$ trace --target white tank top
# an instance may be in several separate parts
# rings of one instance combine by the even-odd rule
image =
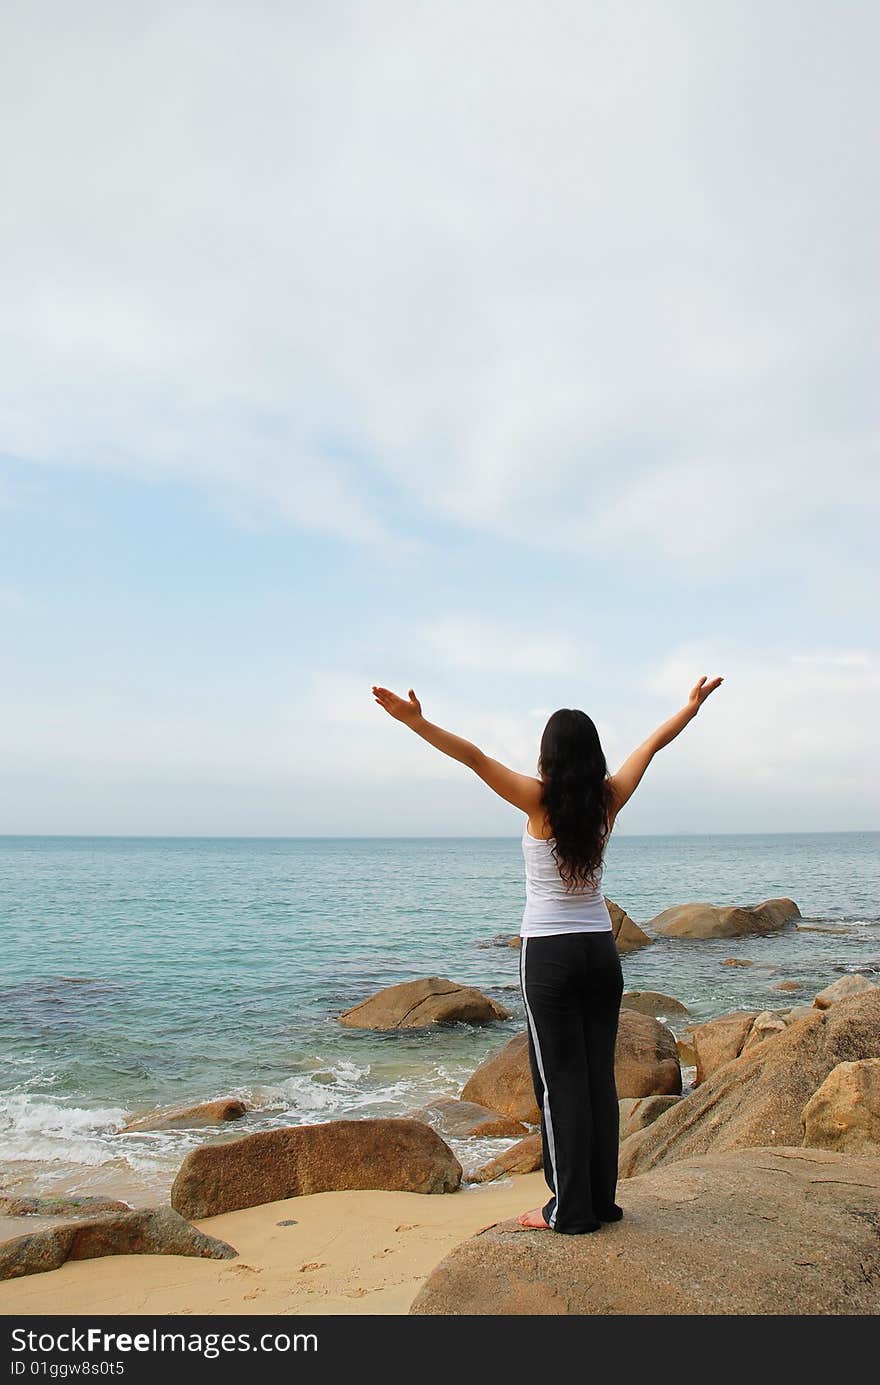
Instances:
[[[568,892],[551,851],[556,839],[538,839],[529,834],[527,821],[523,826],[522,848],[525,862],[526,900],[520,935],[530,937],[576,932],[612,931],[612,922],[601,888],[601,869],[599,873],[599,884]]]

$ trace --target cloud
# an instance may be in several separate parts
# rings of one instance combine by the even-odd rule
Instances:
[[[292,7],[154,6],[134,23],[115,6],[94,0],[75,9],[7,10],[2,21],[8,64],[1,100],[18,137],[5,145],[4,317],[0,347],[5,383],[0,449],[44,464],[115,467],[153,481],[194,480],[238,506],[404,559],[416,551],[420,515],[507,538],[535,551],[621,553],[676,566],[710,554],[727,571],[808,562],[804,533],[850,532],[837,562],[850,563],[876,445],[870,314],[877,212],[872,182],[873,53],[879,16],[867,6],[840,20],[824,5],[563,4],[462,0],[433,9],[408,5]]]
[[[581,667],[587,652],[582,641],[576,641],[564,634],[544,633],[524,624],[465,615],[451,615],[427,621],[414,633],[424,641],[437,664],[442,668],[467,671],[519,674],[536,677],[572,673]]]

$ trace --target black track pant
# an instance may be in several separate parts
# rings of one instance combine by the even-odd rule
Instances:
[[[614,1056],[623,980],[616,944],[611,930],[522,938],[520,978],[527,1019],[531,1068],[537,1104],[542,1114],[541,1125],[545,1177],[552,1196],[542,1210],[548,1225],[558,1232],[576,1234],[596,1230],[603,1220],[614,1220],[618,1157],[619,1111],[614,1075]]]

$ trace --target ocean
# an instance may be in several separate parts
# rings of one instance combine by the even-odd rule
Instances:
[[[522,1027],[517,951],[502,944],[518,931],[525,895],[519,837],[219,839],[0,837],[0,1187],[23,1195],[68,1192],[122,1196],[137,1206],[165,1198],[182,1156],[197,1143],[275,1126],[344,1117],[405,1115],[437,1095],[456,1095],[475,1065]],[[670,905],[691,901],[749,905],[782,894],[797,901],[807,928],[745,939],[698,942],[661,940],[623,960],[626,988],[665,991],[690,1008],[671,1028],[738,1008],[787,1008],[848,971],[880,974],[880,832],[789,835],[618,836],[609,845],[602,888],[640,924]],[[340,1027],[337,1014],[383,986],[432,974],[476,985],[511,1009],[512,1019],[482,1029],[459,1024],[426,1031],[379,1034]],[[126,1116],[160,1105],[238,1095],[254,1106],[245,1120],[216,1131],[119,1133]],[[467,1171],[511,1143],[479,1140],[455,1145]],[[790,978],[804,983],[801,995],[780,995],[773,985]],[[725,957],[750,959],[748,969],[721,966]]]

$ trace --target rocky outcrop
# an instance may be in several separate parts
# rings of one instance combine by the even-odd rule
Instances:
[[[773,989],[780,992],[797,992],[803,989],[802,983],[794,980],[785,980],[778,983],[774,984]]]
[[[238,1253],[230,1244],[200,1232],[170,1207],[160,1207],[108,1215],[67,1223],[61,1226],[19,1237],[0,1245],[0,1281],[55,1269],[70,1260],[80,1260],[112,1255],[176,1255],[218,1259],[233,1259]]]
[[[820,1147],[850,1154],[872,1153],[880,1155],[880,1057],[840,1063],[836,1066],[806,1104],[802,1114],[804,1146]]]
[[[540,1133],[534,1133],[526,1137],[500,1155],[479,1168],[471,1177],[470,1182],[482,1183],[515,1174],[531,1173],[542,1168],[542,1143]]]
[[[423,1121],[428,1124],[446,1139],[476,1136],[484,1138],[513,1138],[527,1134],[525,1124],[508,1115],[491,1110],[477,1103],[450,1098],[436,1099],[414,1114],[415,1119]]]
[[[620,1120],[619,1137],[621,1141],[651,1124],[673,1105],[683,1099],[678,1095],[654,1095],[642,1098],[626,1098],[619,1101]]]
[[[132,1132],[210,1126],[241,1119],[249,1108],[244,1102],[236,1098],[225,1098],[192,1105],[184,1105],[161,1108],[129,1119],[122,1128],[122,1132]]]
[[[727,958],[722,961],[721,965],[737,968],[746,968],[755,965],[754,961],[747,959]]]
[[[339,1022],[348,1027],[382,1031],[426,1027],[434,1024],[461,1022],[478,1025],[509,1018],[509,1012],[502,1006],[475,988],[460,985],[446,978],[431,977],[387,987],[339,1015]]]
[[[677,1094],[681,1092],[681,1072],[674,1035],[655,1018],[632,1011],[621,1010],[615,1058],[615,1076],[619,1097],[642,1097],[655,1094]],[[528,1036],[523,1032],[512,1039],[501,1049],[485,1060],[466,1083],[461,1094],[462,1100],[476,1103],[530,1124],[539,1124],[540,1113],[535,1102],[528,1057]]]
[[[590,1235],[572,1236],[524,1230],[514,1221],[502,1222],[457,1245],[432,1272],[409,1310],[413,1315],[601,1315],[642,1316],[741,1315],[873,1315],[880,1312],[880,1246],[876,1226],[880,1181],[880,1159],[856,1159],[818,1150],[787,1148],[709,1155],[666,1166],[619,1185],[618,1196],[625,1218]]]
[[[642,1173],[664,1162],[755,1146],[800,1145],[802,1138],[801,1114],[806,1103],[838,1063],[880,1056],[880,990],[837,1002],[828,1012],[816,1010],[791,1024],[785,1031],[718,1068],[695,1090],[646,1129],[630,1137],[621,1145],[620,1172],[623,1178]]]
[[[728,1014],[691,1028],[688,1035],[694,1054],[696,1069],[695,1084],[699,1085],[716,1070],[739,1055],[751,1030],[757,1011],[741,1011]]]
[[[649,926],[656,932],[666,937],[700,939],[734,937],[765,933],[778,930],[801,914],[793,900],[781,898],[766,901],[756,906],[716,906],[709,903],[690,903],[672,907],[663,911],[652,920]]]
[[[21,1197],[3,1194],[0,1198],[0,1216],[28,1216],[81,1218],[100,1214],[132,1211],[130,1205],[123,1201],[95,1196],[85,1196],[81,1197],[62,1195],[56,1197],[48,1196]]]
[[[848,974],[831,983],[816,995],[814,999],[814,1006],[820,1009],[827,1009],[839,1001],[855,995],[863,994],[880,989],[876,984],[863,975],[857,974]]]
[[[688,1013],[687,1007],[681,1002],[663,993],[652,991],[633,991],[624,993],[621,1002],[622,1008],[636,1011],[640,1013],[656,1017],[663,1015],[684,1014]]]
[[[650,945],[654,940],[645,933],[629,916],[621,907],[605,896],[605,902],[611,918],[613,934],[620,954],[625,955]]]
[[[461,1165],[439,1135],[423,1122],[411,1119],[377,1119],[373,1120],[344,1120],[264,1131],[228,1143],[204,1145],[188,1153],[171,1187],[171,1205],[185,1217],[196,1219],[305,1194],[344,1189],[398,1190],[428,1194],[454,1192],[461,1182]]]

